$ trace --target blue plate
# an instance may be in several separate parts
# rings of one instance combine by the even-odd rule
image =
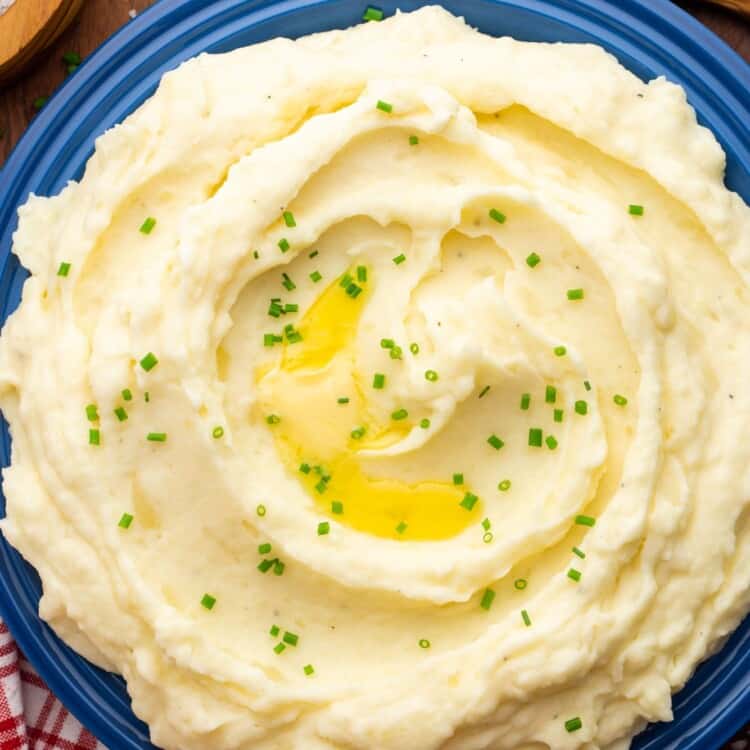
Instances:
[[[123,119],[153,93],[162,74],[202,51],[222,52],[280,35],[294,37],[322,30],[345,27],[359,22],[366,2],[350,0],[161,0],[107,41],[71,77],[36,118],[0,174],[0,314],[2,322],[18,304],[25,273],[10,252],[17,208],[30,194],[55,195],[69,179],[79,179],[98,135]],[[715,133],[728,155],[727,184],[750,203],[750,68],[717,37],[666,0],[445,0],[441,4],[487,33],[537,41],[597,42],[616,55],[624,65],[646,80],[662,74],[683,85],[702,122]],[[122,679],[98,670],[62,643],[37,616],[40,584],[36,574],[6,542],[0,538],[0,613],[34,666],[73,713],[112,750],[144,750],[151,747],[146,727],[134,717]],[[750,718],[750,617],[717,655],[704,663],[674,701],[675,721],[652,726],[635,741],[634,750],[714,750]],[[419,0],[383,0],[377,4],[390,14],[398,7],[407,11],[425,4]],[[0,451],[4,466],[9,462],[9,435],[4,421],[0,430]],[[0,497],[0,512],[4,514],[4,499]]]

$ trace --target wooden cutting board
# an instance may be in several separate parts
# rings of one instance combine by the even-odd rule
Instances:
[[[0,18],[0,85],[4,84],[17,74],[38,54],[50,45],[66,28],[80,9],[84,0],[17,0]]]
[[[750,17],[750,0],[711,0],[715,4],[723,6],[737,12],[742,13],[749,17]]]

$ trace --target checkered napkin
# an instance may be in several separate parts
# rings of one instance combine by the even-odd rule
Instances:
[[[107,750],[104,746],[69,713],[62,704],[50,691],[28,662],[21,656],[6,625],[0,619],[0,750]]]

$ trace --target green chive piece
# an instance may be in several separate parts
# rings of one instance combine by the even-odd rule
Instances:
[[[258,546],[258,553],[262,555],[269,554],[272,550],[272,545],[269,543],[264,543]]]
[[[500,438],[494,434],[487,438],[487,443],[492,446],[496,450],[500,450],[504,446],[504,442]]]
[[[118,524],[118,526],[123,529],[128,529],[131,525],[134,519],[133,515],[124,512]]]
[[[396,527],[396,532],[401,535],[407,530],[408,526],[407,522],[401,521]]]
[[[409,143],[412,147],[419,144],[419,137],[416,135],[410,135],[409,138]]]
[[[498,490],[503,491],[501,492],[506,492],[510,489],[512,484],[510,479],[503,479],[498,485]]]
[[[395,421],[400,421],[406,419],[408,416],[408,412],[405,408],[401,408],[391,413],[391,418]]]
[[[514,581],[514,588],[517,590],[523,590],[527,587],[528,583],[526,579],[523,578],[519,578]]]
[[[489,209],[489,216],[495,221],[501,224],[505,223],[507,218],[504,214],[495,208]]]
[[[430,427],[431,423],[429,419],[428,418],[425,418],[421,419],[419,424],[420,428],[424,429],[428,429]]]
[[[368,6],[363,16],[363,21],[381,21],[384,17],[384,13],[382,10],[375,8],[371,6]]]
[[[114,411],[114,413],[120,422],[127,421],[128,417],[126,410],[122,407],[117,407]]]
[[[140,364],[144,371],[150,371],[157,365],[159,361],[155,355],[151,352],[149,352],[140,360]]]
[[[393,104],[389,103],[382,100],[378,100],[376,107],[377,109],[387,113],[392,113],[393,109]]]
[[[555,437],[550,435],[545,440],[547,447],[551,450],[555,450],[558,446],[558,442]]]
[[[258,564],[257,568],[261,573],[265,574],[273,567],[275,560],[271,559],[264,559]]]
[[[315,250],[311,252],[308,257],[311,259],[312,259],[318,256],[319,255],[319,251],[317,250]]]
[[[330,531],[330,524],[327,522],[319,522],[317,529],[317,533],[319,536],[328,535]]]
[[[282,642],[280,642],[274,647],[273,651],[278,655],[279,655],[286,649],[286,645]]]
[[[284,312],[287,313],[291,313],[298,312],[299,308],[299,305],[295,303],[286,303],[284,307]]]
[[[437,381],[439,377],[437,372],[433,370],[428,370],[426,371],[425,372],[425,379],[431,382],[435,382]]]
[[[419,345],[416,343],[411,343],[409,348],[412,354],[416,356],[419,353],[420,349]]]
[[[553,413],[553,417],[555,422],[558,423],[562,423],[564,419],[564,411],[561,409],[555,409]]]
[[[557,389],[553,386],[547,384],[545,392],[545,402],[552,404],[556,403]]]
[[[362,291],[361,287],[354,283],[352,283],[347,286],[346,290],[346,294],[352,298],[356,299]]]
[[[480,392],[478,396],[479,399],[483,398],[489,391],[491,387],[490,385],[486,385]]]
[[[480,602],[480,607],[488,612],[492,606],[495,596],[495,591],[487,587],[484,592],[482,598]]]
[[[349,397],[340,397],[337,399],[337,403],[340,404],[345,405],[343,404],[348,404],[350,401]]]
[[[400,346],[395,346],[390,349],[389,355],[391,359],[396,359],[398,360],[402,358],[403,352]]]
[[[573,568],[570,568],[567,573],[567,577],[576,582],[579,582],[582,576],[581,572]]]
[[[584,299],[584,291],[581,287],[576,289],[569,289],[567,292],[567,299],[571,301],[576,301]]]
[[[291,228],[296,227],[296,222],[293,213],[290,211],[283,211],[283,219],[287,227]]]
[[[580,415],[586,415],[588,410],[588,406],[586,400],[579,400],[575,402],[574,408],[576,413]]]
[[[431,645],[430,641],[427,639],[420,639],[418,642],[419,647],[423,649],[429,649]]]
[[[70,262],[61,262],[57,271],[57,275],[63,277],[67,277],[71,266]]]
[[[281,238],[277,243],[282,253],[286,253],[290,248],[290,244],[286,238]]]
[[[97,421],[99,418],[97,407],[95,404],[88,404],[85,409],[86,414],[89,421]]]
[[[521,616],[524,623],[527,627],[531,626],[532,623],[527,611],[525,609],[521,611]]]
[[[298,646],[299,636],[286,630],[283,637],[283,642],[289,645],[294,646]]]
[[[277,638],[280,633],[280,627],[274,624],[271,628],[269,632],[270,635],[275,638],[276,636]]]
[[[629,204],[629,214],[635,216],[644,216],[644,206],[635,204]]]
[[[311,469],[310,465],[306,463],[302,463],[299,468],[300,473],[309,474],[311,470]]]
[[[542,429],[536,428],[530,428],[529,431],[528,441],[528,445],[532,447],[542,447],[542,439],[543,433]]]
[[[327,489],[327,483],[325,479],[321,479],[315,486],[316,491],[320,494],[323,494]]]
[[[322,276],[319,271],[316,270],[309,275],[310,279],[315,283],[319,282],[322,278]]]
[[[156,225],[157,221],[154,217],[147,217],[144,221],[140,227],[139,231],[147,235],[150,234]]]
[[[595,526],[596,520],[594,517],[584,515],[577,515],[575,518],[575,525],[581,525],[591,527]]]
[[[541,262],[541,257],[537,253],[533,252],[527,256],[526,261],[527,265],[531,268],[533,268]]]
[[[587,391],[591,391],[592,387],[589,381],[587,380],[585,381],[584,382],[584,386]]]
[[[399,265],[405,262],[406,258],[405,254],[402,253],[392,259],[394,263],[394,264]]]
[[[131,401],[133,397],[132,398],[132,393],[129,389],[125,388],[127,389],[122,390],[121,394],[123,398],[123,400],[127,401]]]
[[[261,504],[258,504],[256,508],[256,514],[260,517],[261,517],[265,516],[267,511],[265,505]]]
[[[256,249],[254,252],[253,250],[253,255],[254,259],[258,260],[260,256],[258,251]]]
[[[565,356],[567,352],[567,350],[565,346],[558,346],[553,349],[555,355],[559,357]]]
[[[395,342],[391,339],[390,339],[385,338],[381,339],[380,344],[381,348],[386,349],[391,349],[395,346]]]
[[[361,265],[357,267],[357,280],[361,283],[367,282],[367,267]]]
[[[204,608],[208,610],[212,610],[216,603],[216,598],[209,594],[205,593],[201,600],[201,604]]]
[[[467,492],[462,500],[459,505],[469,511],[472,511],[479,499],[474,493]]]
[[[582,728],[582,722],[579,717],[575,717],[565,721],[565,730],[571,733],[577,731]]]
[[[463,473],[454,473],[453,476],[453,484],[458,486],[459,485],[463,485],[464,483],[464,477]]]
[[[81,56],[76,52],[72,51],[68,51],[63,54],[61,60],[67,65],[74,65],[76,66],[81,64],[82,60]]]
[[[43,96],[36,98],[33,102],[33,106],[36,111],[41,110],[45,106],[48,101],[49,97]]]
[[[66,68],[67,72],[69,75],[75,73],[79,66],[77,65],[68,65]]]
[[[303,671],[306,676],[311,676],[315,673],[314,667],[310,664],[303,666]]]
[[[619,406],[623,407],[627,405],[628,401],[627,398],[619,394],[616,394],[613,398],[614,403]]]
[[[272,414],[271,414],[266,417],[266,422],[270,425],[274,425],[280,423],[281,419],[278,415]]]
[[[491,523],[489,519],[485,517],[482,522],[481,524],[484,530],[488,532],[491,527]]]
[[[343,514],[343,503],[339,501],[333,501],[331,505],[331,509],[332,513],[340,515]]]
[[[586,559],[586,554],[581,550],[577,547],[572,547],[572,552],[577,556],[582,559]]]
[[[492,542],[494,538],[494,536],[491,532],[487,531],[483,536],[483,542],[488,544]]]
[[[212,433],[212,437],[215,439],[219,439],[223,437],[224,433],[224,428],[221,426],[217,426],[213,429]]]
[[[286,273],[282,273],[282,284],[287,291],[292,291],[296,289],[296,285]]]
[[[144,394],[144,401],[147,403],[151,402],[150,401],[150,393],[147,391],[145,391]]]
[[[167,433],[162,433],[151,432],[147,434],[147,440],[153,442],[159,442],[163,443],[167,441]]]
[[[358,440],[364,436],[366,431],[365,427],[361,426],[351,431],[350,435],[353,439]]]
[[[373,389],[383,389],[385,385],[386,379],[385,374],[379,373],[375,373],[373,379]]]
[[[521,395],[520,408],[523,410],[529,410],[531,401],[531,393],[525,393]]]
[[[353,277],[346,272],[340,279],[339,286],[345,289],[352,283]]]
[[[89,444],[95,446],[99,446],[101,441],[100,431],[97,429],[89,429]]]
[[[285,568],[285,563],[277,559],[274,562],[273,571],[275,576],[279,576],[283,575]]]

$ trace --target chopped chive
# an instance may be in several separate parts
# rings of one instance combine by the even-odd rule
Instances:
[[[167,441],[167,433],[162,433],[151,432],[147,434],[147,440],[153,442],[159,442],[163,443]]]
[[[362,438],[366,432],[365,427],[361,426],[352,430],[350,434],[353,439],[358,440]]]
[[[582,728],[582,722],[579,717],[575,717],[565,721],[565,727],[566,731],[570,732],[574,732]]]
[[[580,415],[586,415],[588,410],[588,406],[586,400],[579,400],[575,402],[574,408],[576,413]]]
[[[572,552],[577,556],[582,559],[585,559],[586,555],[584,552],[577,547],[572,547]]]
[[[467,492],[462,500],[459,505],[469,511],[472,511],[479,499],[474,493]]]
[[[63,54],[61,60],[67,65],[72,65],[77,66],[81,64],[82,60],[80,56],[77,52],[73,51],[68,51]]]
[[[367,280],[367,267],[361,265],[357,267],[357,280],[362,283],[365,283]]]
[[[145,391],[144,394],[144,401],[147,403],[151,402],[150,401],[150,393],[147,391]]]
[[[591,527],[595,526],[596,520],[594,517],[584,515],[577,515],[575,518],[575,525],[581,525]]]
[[[315,673],[314,667],[310,664],[303,666],[303,671],[306,676],[311,676]]]
[[[346,273],[340,278],[339,286],[345,289],[353,282],[353,278],[350,274]]]
[[[491,436],[487,438],[487,443],[491,446],[496,450],[500,450],[504,446],[504,442],[500,438],[493,433]]]
[[[567,577],[576,582],[579,582],[582,576],[581,572],[573,568],[570,568],[567,573]]]
[[[311,260],[319,255],[319,251],[317,250],[315,250],[308,254],[308,256]]]
[[[394,348],[395,344],[394,340],[385,338],[381,339],[380,344],[381,348],[385,349],[389,349]]]
[[[523,410],[529,410],[531,401],[531,394],[525,393],[521,395],[520,408]]]
[[[431,645],[430,641],[427,639],[420,639],[418,643],[419,647],[423,649],[429,649]]]
[[[479,399],[483,398],[489,391],[491,387],[490,385],[486,385],[480,392],[478,396]]]
[[[395,346],[390,349],[389,355],[391,359],[396,359],[398,360],[402,358],[403,352],[400,346]]]
[[[280,642],[274,647],[273,651],[278,655],[280,655],[286,649],[286,645],[282,642]]]
[[[212,610],[216,603],[216,598],[212,595],[205,593],[201,600],[201,604],[204,608],[208,610]]]
[[[491,523],[489,519],[485,518],[481,523],[482,526],[485,531],[489,531],[491,527]]]
[[[480,602],[480,607],[485,610],[489,611],[491,607],[495,597],[495,591],[487,587],[484,592]]]
[[[45,96],[41,96],[36,98],[33,102],[33,106],[36,111],[41,110],[46,104],[49,98]]]
[[[124,529],[128,529],[131,525],[134,519],[133,515],[127,513],[123,513],[119,522],[118,521],[118,526]]]
[[[541,262],[541,257],[537,253],[533,252],[527,256],[526,261],[527,265],[531,268],[533,268]]]
[[[290,244],[286,238],[281,238],[278,242],[278,246],[280,249],[282,253],[286,253],[290,248]]]
[[[531,626],[532,623],[527,611],[525,609],[521,611],[521,616],[524,623],[527,627]]]
[[[283,637],[283,642],[294,647],[298,646],[299,636],[286,630]]]
[[[614,403],[619,406],[624,407],[628,402],[627,398],[619,394],[616,394],[613,398]]]
[[[279,424],[281,420],[280,416],[273,414],[271,414],[266,417],[266,420],[267,424],[272,425]]]
[[[299,305],[295,303],[286,303],[284,306],[284,312],[287,313],[291,313],[298,312],[299,309]]]
[[[547,447],[551,450],[555,450],[558,446],[558,442],[555,437],[550,435],[545,440]]]
[[[224,433],[224,428],[221,426],[217,426],[213,429],[212,433],[212,437],[215,439],[219,439],[223,437]]]
[[[340,397],[336,400],[338,404],[348,404],[350,401],[349,397]]]
[[[114,413],[120,422],[125,421],[129,418],[126,411],[123,407],[117,407],[114,411]]]
[[[311,470],[311,469],[310,465],[306,463],[302,463],[299,468],[300,473],[309,474]]]
[[[257,568],[260,572],[264,574],[268,572],[273,566],[276,560],[273,559],[264,559],[258,564]]]
[[[408,526],[407,522],[401,521],[396,527],[396,532],[401,535],[402,534],[407,530]]]
[[[63,277],[67,277],[71,266],[70,262],[61,262],[57,271],[57,275]]]
[[[421,419],[419,424],[420,428],[424,429],[428,429],[431,425],[431,421],[427,418],[422,418],[424,419]]]
[[[328,535],[330,531],[330,526],[329,522],[319,522],[317,529],[317,533],[319,536]]]
[[[507,479],[503,479],[498,485],[498,490],[504,492],[508,491],[511,487],[511,480]]]
[[[405,262],[406,258],[405,254],[402,253],[392,259],[394,263],[394,264],[399,265]]]
[[[393,109],[393,104],[389,103],[382,100],[378,100],[376,107],[377,109],[387,113],[392,113]]]
[[[100,431],[97,429],[89,429],[89,444],[95,446],[99,446],[101,440]]]
[[[587,391],[591,391],[592,387],[589,381],[587,380],[585,381],[584,382],[584,386]]]
[[[269,632],[270,635],[275,638],[279,635],[280,631],[280,627],[274,624],[271,628]]]
[[[127,401],[131,401],[132,399],[132,393],[129,389],[125,388],[127,389],[122,390],[121,393],[123,400]]]
[[[545,402],[552,404],[556,403],[557,389],[553,386],[547,384],[545,392]]]
[[[383,389],[385,385],[386,378],[385,374],[379,373],[375,373],[373,379],[373,389]]]
[[[339,501],[333,501],[331,504],[331,512],[335,514],[343,514],[343,503]]]
[[[272,317],[278,318],[284,313],[284,309],[280,303],[276,301],[271,301],[268,311],[268,315]]]
[[[384,13],[382,10],[372,7],[373,6],[368,6],[363,16],[364,21],[380,21],[384,18]]]
[[[412,147],[419,144],[419,137],[416,135],[410,135],[409,138],[409,143]]]
[[[319,282],[322,278],[322,276],[319,271],[316,270],[309,275],[310,279],[315,283]]]
[[[408,416],[408,412],[405,408],[401,408],[391,413],[391,418],[395,421],[400,421],[406,419]]]
[[[144,221],[140,227],[139,231],[147,235],[150,234],[156,225],[157,222],[155,218],[151,217],[147,217]]]
[[[416,356],[419,353],[420,349],[419,345],[416,343],[411,343],[409,347],[411,353]]]
[[[528,441],[528,445],[532,447],[542,447],[542,439],[543,433],[542,429],[536,428],[530,428],[529,431]]]
[[[274,563],[273,571],[275,576],[279,576],[283,575],[285,568],[285,563],[277,559]]]
[[[354,283],[352,283],[347,286],[346,290],[346,294],[352,298],[356,299],[362,291],[362,287],[361,287]]]
[[[85,410],[88,421],[97,421],[99,418],[97,407],[95,404],[90,404],[86,406]]]
[[[569,289],[567,292],[567,299],[571,301],[576,301],[584,299],[584,291],[581,287],[576,289]]]
[[[296,285],[286,273],[282,273],[282,284],[287,291],[292,291],[296,289]]]
[[[267,510],[265,505],[261,504],[260,504],[256,506],[256,514],[260,517],[262,517],[266,515]]]
[[[514,588],[517,590],[523,590],[527,587],[528,583],[526,579],[522,578],[519,578],[514,581]]]
[[[150,371],[157,365],[159,361],[155,355],[151,352],[149,352],[140,360],[140,364],[144,371]]]
[[[490,532],[488,531],[484,533],[483,538],[483,542],[488,544],[492,542],[494,538],[494,535]]]
[[[495,221],[501,224],[505,223],[507,218],[504,214],[495,208],[489,209],[489,216]]]
[[[327,489],[327,483],[325,479],[321,479],[315,486],[316,491],[320,494],[323,494]]]
[[[458,486],[459,485],[463,485],[464,483],[464,477],[463,473],[454,473],[453,476],[453,484]]]
[[[270,553],[272,550],[272,545],[269,543],[264,543],[258,546],[258,553],[264,555]]]
[[[558,346],[553,349],[555,355],[559,357],[565,356],[567,352],[567,350],[565,346]]]
[[[259,259],[259,253],[256,249],[254,252],[253,250],[253,256],[255,260]]]
[[[439,378],[438,374],[436,371],[432,370],[428,370],[426,371],[425,372],[425,379],[431,382],[436,382]]]
[[[553,413],[553,418],[556,423],[562,423],[564,419],[564,411],[561,409],[555,409]]]
[[[293,213],[290,211],[283,211],[283,219],[287,227],[291,228],[296,227],[296,222]]]
[[[635,204],[629,204],[629,214],[636,216],[644,216],[644,206]]]

